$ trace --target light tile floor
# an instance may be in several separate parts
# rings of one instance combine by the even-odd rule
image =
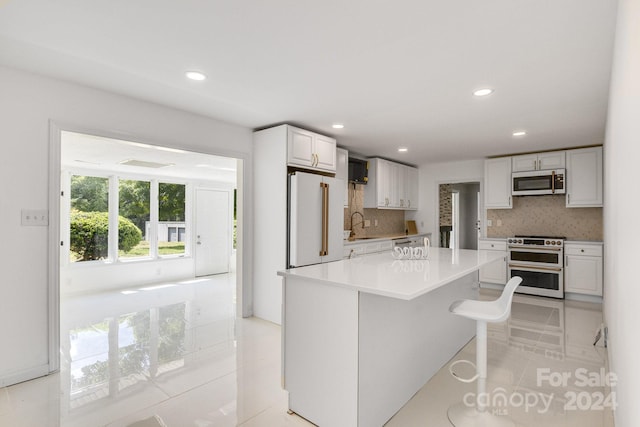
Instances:
[[[204,279],[164,284],[154,287],[64,299],[61,308],[62,349],[60,373],[0,389],[0,427],[89,427],[98,426],[121,427],[172,427],[243,426],[250,427],[311,426],[299,416],[287,414],[287,393],[281,389],[280,364],[280,327],[258,319],[235,319],[235,278],[228,274]],[[611,411],[597,408],[598,399],[609,395],[609,389],[599,384],[600,369],[606,366],[606,349],[592,346],[593,336],[602,319],[601,305],[515,295],[511,318],[507,322],[489,326],[489,381],[487,390],[492,397],[506,397],[510,403],[496,408],[509,415],[521,426],[613,426]],[[445,366],[386,424],[391,427],[448,426],[447,408],[475,390],[475,384],[462,384],[452,377]],[[454,359],[475,359],[475,342],[472,341]],[[566,373],[572,376],[562,386],[542,378],[544,368],[552,379]],[[598,384],[580,385],[582,369]],[[498,293],[483,289],[481,298],[494,299]],[[543,405],[540,392],[551,402],[548,408]],[[519,399],[531,402],[528,409]],[[461,366],[460,375],[470,374]]]

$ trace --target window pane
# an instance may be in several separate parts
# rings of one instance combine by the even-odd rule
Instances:
[[[120,258],[142,257],[149,256],[150,249],[148,239],[148,232],[150,216],[150,181],[126,180],[119,180],[119,201],[118,252]]]
[[[71,187],[70,234],[69,238],[70,246],[70,262],[90,261],[108,258],[108,244],[109,224],[108,217],[109,183],[107,178],[73,175],[71,179]]]
[[[186,221],[185,223],[185,185],[181,184],[159,183],[159,212],[158,235],[158,255],[185,254]]]

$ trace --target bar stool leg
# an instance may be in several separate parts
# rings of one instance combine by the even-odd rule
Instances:
[[[476,408],[478,412],[485,412],[487,408],[486,402],[487,400],[486,389],[487,367],[487,322],[478,320],[476,323],[476,366],[478,377],[476,391]]]
[[[487,368],[487,321],[476,320],[476,366],[478,377],[476,387],[476,407],[469,407],[462,402],[450,407],[447,413],[449,420],[454,427],[515,427],[514,421],[506,416],[499,416],[492,413],[488,409],[487,405],[489,398],[486,392]]]

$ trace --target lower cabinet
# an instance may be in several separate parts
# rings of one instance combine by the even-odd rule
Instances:
[[[498,261],[480,268],[479,277],[480,282],[499,284],[503,285],[507,283],[507,265],[506,254],[503,261]],[[506,251],[506,240],[488,240],[480,239],[478,248],[480,252],[487,251]]]
[[[585,294],[589,295],[602,296],[603,292],[603,259],[602,257],[603,247],[601,243],[565,243],[565,292]]]
[[[358,244],[345,244],[343,251],[343,258],[350,258],[362,255],[389,251],[390,252],[393,248],[393,243],[390,239],[386,240],[368,243]]]

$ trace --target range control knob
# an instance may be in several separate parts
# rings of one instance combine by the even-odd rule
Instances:
[[[550,243],[549,239],[548,241],[547,239],[545,242],[545,245],[549,245]]]
[[[551,243],[552,245],[556,245],[556,241],[552,241]]]

